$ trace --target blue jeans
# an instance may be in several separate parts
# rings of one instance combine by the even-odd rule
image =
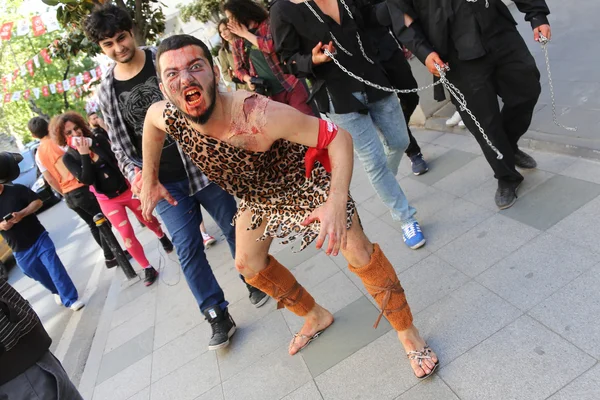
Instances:
[[[78,298],[78,293],[76,288],[56,252],[55,246],[49,236],[48,232],[44,232],[38,239],[33,246],[26,250],[13,253],[17,263],[25,275],[37,281],[52,293],[60,296],[62,302],[66,307],[70,307]]]
[[[163,185],[178,202],[177,206],[173,206],[163,199],[156,208],[172,238],[186,280],[202,312],[211,307],[218,306],[223,310],[227,309],[228,304],[207,260],[204,250],[203,240],[200,231],[200,224],[202,220],[200,206],[204,207],[219,226],[227,239],[232,255],[235,255],[235,229],[231,224],[237,210],[237,206],[234,198],[218,186],[212,183],[192,196],[189,195],[189,181],[187,179]]]
[[[399,102],[396,96],[390,95],[376,102],[369,103],[364,93],[354,93],[355,97],[368,107],[368,114],[363,114],[356,112],[344,114],[335,114],[332,102],[329,104],[331,112],[326,115],[336,124],[349,132],[353,138],[354,148],[372,184],[381,200],[390,210],[393,219],[402,223],[412,222],[416,210],[409,205],[405,195],[396,179],[401,159],[409,143],[407,128]]]

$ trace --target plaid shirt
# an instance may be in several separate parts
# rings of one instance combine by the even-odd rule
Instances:
[[[267,18],[259,25],[255,33],[258,44],[258,48],[263,54],[271,70],[284,89],[288,92],[292,91],[299,80],[294,76],[283,72],[279,58],[275,51],[275,45],[271,34],[269,18]],[[244,76],[257,76],[256,70],[252,64],[249,54],[245,49],[245,39],[239,38],[233,43],[232,51],[235,65],[233,70],[238,78],[243,81]]]
[[[98,90],[98,98],[101,111],[108,128],[109,135],[112,145],[112,149],[117,159],[119,167],[127,179],[133,183],[135,176],[135,167],[142,168],[142,160],[128,133],[127,126],[120,112],[118,100],[113,86],[114,70],[114,65],[108,69],[103,79]],[[205,188],[210,182],[208,179],[193,163],[182,151],[178,144],[177,144],[189,181],[190,196]],[[142,49],[149,49],[152,54],[153,62],[156,63],[156,53],[157,49],[154,47],[142,47]]]

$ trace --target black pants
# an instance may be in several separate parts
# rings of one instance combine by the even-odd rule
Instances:
[[[419,87],[412,73],[411,68],[402,51],[398,49],[391,58],[385,61],[380,61],[393,87],[397,89],[413,89]],[[409,157],[419,154],[421,150],[408,125],[409,121],[419,102],[419,97],[417,93],[410,93],[408,94],[398,94],[406,123],[410,142],[405,152]]]
[[[96,242],[100,245],[104,253],[105,260],[113,259],[114,256],[107,243],[105,244],[100,232],[93,219],[95,215],[102,214],[100,207],[93,193],[91,193],[88,187],[84,186],[64,194],[65,201],[69,208],[76,212],[80,218],[84,220],[89,227],[92,234]]]
[[[488,162],[494,171],[496,179],[502,182],[519,182],[523,180],[522,175],[516,170],[514,154],[517,149],[518,140],[525,134],[531,123],[533,112],[541,91],[540,74],[533,58],[523,39],[516,29],[510,29],[487,40],[486,47],[488,54],[476,60],[463,61],[451,56],[449,60],[450,68],[448,78],[464,94],[468,107],[473,113],[492,142],[504,156],[502,160],[498,160],[495,152],[490,149],[473,121],[465,111],[460,112],[464,123],[479,143]],[[503,106],[500,110],[498,96],[502,99]]]

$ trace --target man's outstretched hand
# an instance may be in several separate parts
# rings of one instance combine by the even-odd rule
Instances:
[[[140,183],[141,189],[139,196],[141,202],[143,218],[151,222],[153,211],[158,203],[163,199],[173,206],[177,206],[177,202],[162,184],[156,180],[155,182],[151,183],[146,182],[142,186]]]
[[[316,221],[320,221],[320,231],[316,243],[316,248],[321,249],[325,242],[328,235],[329,237],[328,246],[326,252],[327,255],[337,256],[340,250],[346,250],[347,232],[347,221],[346,204],[347,200],[343,199],[337,200],[331,197],[322,205],[315,209],[306,220],[302,222],[302,226],[307,226]]]

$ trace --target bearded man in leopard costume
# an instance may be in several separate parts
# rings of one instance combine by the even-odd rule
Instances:
[[[303,114],[288,106],[248,92],[218,93],[216,88],[220,74],[205,43],[189,35],[175,35],[164,40],[158,49],[156,66],[161,89],[168,100],[156,103],[148,110],[144,126],[143,141],[144,161],[141,186],[141,198],[144,215],[149,218],[157,202],[163,199],[176,204],[158,180],[158,168],[162,145],[167,134],[174,138],[189,157],[211,180],[242,200],[236,218],[236,267],[249,283],[275,298],[279,305],[304,318],[304,326],[293,336],[288,352],[294,356],[333,323],[333,315],[318,304],[287,269],[268,253],[273,238],[302,239],[301,250],[315,240],[317,248],[322,248],[328,236],[327,254],[336,256],[340,250],[349,263],[349,269],[359,277],[381,308],[380,318],[385,316],[397,332],[416,376],[421,379],[430,376],[438,365],[438,359],[423,339],[414,325],[409,305],[394,269],[377,244],[371,243],[363,232],[355,205],[349,193],[353,162],[352,140],[349,133],[328,122]]]

